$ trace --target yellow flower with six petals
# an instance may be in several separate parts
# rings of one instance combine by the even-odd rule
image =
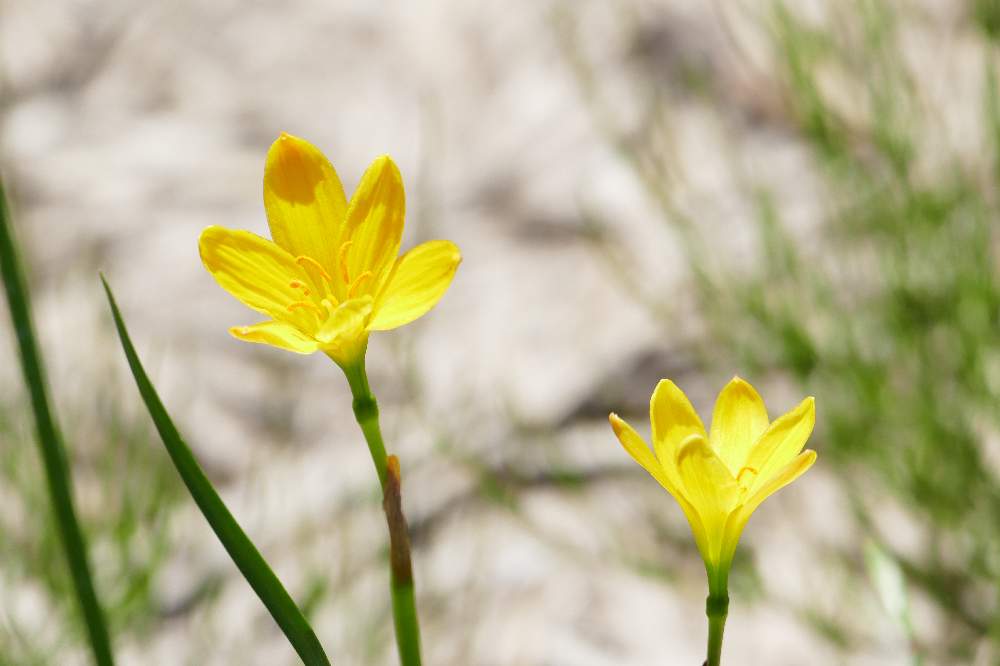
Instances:
[[[685,394],[671,381],[664,379],[657,386],[649,402],[653,452],[633,428],[613,413],[609,417],[614,432],[627,452],[674,497],[684,511],[707,569],[712,588],[724,590],[733,556],[742,531],[752,513],[766,498],[804,473],[816,460],[816,452],[802,449],[814,428],[816,403],[810,396],[786,414],[769,423],[764,401],[749,383],[735,376],[720,393],[715,404],[709,435]]]
[[[405,200],[401,175],[389,156],[378,157],[366,171],[349,203],[335,169],[318,149],[305,140],[283,133],[272,145],[267,156],[264,178],[264,203],[273,242],[250,232],[211,226],[202,231],[198,244],[204,265],[222,287],[246,305],[270,318],[260,323],[230,328],[232,336],[304,354],[321,350],[343,367],[364,355],[370,331],[397,328],[429,312],[446,291],[462,258],[454,243],[443,240],[426,241],[398,257],[405,215]]]

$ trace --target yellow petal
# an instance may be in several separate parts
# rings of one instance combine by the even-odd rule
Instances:
[[[204,230],[199,239],[200,255],[206,268],[224,289],[248,306],[275,319],[288,322],[307,332],[318,324],[312,311],[300,307],[290,311],[288,307],[303,297],[291,285],[294,280],[305,283],[310,280],[289,253],[275,244],[250,232],[211,226]]]
[[[387,156],[381,156],[371,164],[351,198],[347,213],[346,233],[351,243],[344,258],[347,275],[351,281],[369,270],[376,279],[369,283],[374,287],[379,276],[390,267],[398,254],[405,216],[405,198],[401,176],[394,162]]]
[[[697,511],[706,532],[707,552],[703,551],[703,556],[714,565],[718,565],[727,518],[737,505],[739,498],[739,487],[729,470],[708,444],[704,436],[699,434],[692,434],[683,441],[677,453],[677,465],[682,486],[681,490],[686,498]]]
[[[768,428],[752,448],[745,464],[748,474],[752,475],[752,482],[747,484],[748,494],[753,495],[799,454],[812,432],[815,422],[815,399],[808,397],[792,410],[774,421]]]
[[[810,468],[818,457],[814,450],[805,450],[796,456],[773,476],[746,501],[740,510],[748,516],[768,497],[793,481]]]
[[[248,326],[230,327],[230,333],[238,339],[250,342],[265,344],[301,354],[309,354],[315,352],[318,348],[318,343],[287,323],[271,320]]]
[[[369,295],[341,303],[322,326],[316,335],[316,339],[325,347],[333,346],[338,347],[346,346],[360,338],[366,336],[366,323],[372,307],[372,300]]]
[[[626,451],[633,459],[668,490],[673,493],[677,490],[672,483],[666,478],[660,465],[644,440],[630,425],[612,412],[609,416],[609,421],[615,434]]]
[[[715,404],[711,424],[709,442],[712,447],[734,475],[738,475],[746,460],[751,449],[768,426],[768,418],[765,405],[759,394],[749,383],[738,377],[734,377],[721,391]]]
[[[734,477],[701,435],[691,434],[682,444],[677,454],[677,464],[684,494],[703,516],[717,514],[728,515],[737,504],[739,497],[739,489]]]
[[[774,475],[743,503],[731,516],[726,526],[726,532],[723,557],[731,559],[744,528],[751,515],[765,499],[793,481],[800,476],[812,466],[816,459],[817,455],[815,451],[805,450],[795,457]]]
[[[708,545],[705,539],[706,533],[698,512],[678,489],[675,480],[671,479],[659,463],[641,436],[627,423],[615,414],[609,414],[609,420],[616,435],[626,452],[671,494],[681,507],[691,527],[700,551],[706,554]]]
[[[650,416],[654,448],[658,459],[665,468],[675,467],[678,449],[682,442],[692,435],[706,436],[704,427],[698,415],[685,395],[672,381],[665,379],[659,382],[652,395],[650,403]]]
[[[267,156],[264,178],[264,202],[272,238],[276,243],[294,256],[307,256],[317,261],[329,272],[334,268],[338,244],[338,234],[344,222],[347,206],[343,188],[334,168],[317,148],[305,140],[283,133],[272,145]]]
[[[398,259],[392,273],[384,287],[375,308],[375,314],[370,326],[371,330],[387,330],[406,324],[420,317],[432,308],[443,295],[449,286],[461,260],[461,255],[456,245],[450,241],[438,240],[424,243],[413,248]]]

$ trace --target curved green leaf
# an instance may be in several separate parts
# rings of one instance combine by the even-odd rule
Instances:
[[[41,355],[32,324],[29,294],[19,260],[2,183],[0,181],[0,266],[12,321],[18,344],[23,375],[28,388],[49,492],[61,541],[68,563],[74,588],[85,622],[95,662],[99,666],[112,666],[113,660],[111,645],[104,615],[96,595],[87,558],[85,539],[77,519],[73,502],[71,478],[63,442],[51,410]]]
[[[172,461],[200,510],[242,574],[264,604],[306,666],[329,666],[330,662],[314,632],[302,613],[257,549],[237,523],[207,478],[170,418],[142,366],[127,331],[113,295],[105,279],[101,276],[114,319],[115,325],[137,386]]]

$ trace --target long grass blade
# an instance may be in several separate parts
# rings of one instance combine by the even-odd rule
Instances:
[[[132,343],[109,285],[102,275],[101,280],[107,295],[117,331],[137,386],[172,461],[194,500],[218,538],[244,577],[264,604],[306,666],[329,666],[330,662],[314,632],[302,613],[252,542],[239,526],[198,464],[192,452],[180,435],[164,407],[142,366]]]
[[[75,592],[85,623],[95,663],[99,666],[110,666],[114,663],[111,645],[104,614],[98,601],[90,571],[84,536],[77,519],[73,501],[71,480],[62,438],[56,425],[50,403],[43,364],[32,321],[29,295],[19,259],[2,182],[0,182],[0,267],[13,325],[16,335],[23,375],[28,389],[36,426],[38,441],[57,527],[66,556]]]

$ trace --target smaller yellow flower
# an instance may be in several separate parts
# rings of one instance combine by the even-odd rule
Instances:
[[[378,157],[366,171],[349,203],[335,169],[318,149],[305,140],[283,133],[268,150],[264,176],[264,203],[273,242],[252,233],[211,226],[202,231],[198,246],[204,265],[221,286],[246,305],[270,318],[260,323],[230,328],[230,333],[241,340],[266,344],[305,355],[320,350],[344,367],[363,357],[370,331],[391,329],[411,322],[429,311],[445,293],[462,258],[456,245],[446,240],[424,242],[398,257],[406,208],[401,174],[389,156]]]
[[[720,393],[715,404],[709,435],[688,399],[674,383],[665,379],[659,382],[651,398],[650,411],[653,451],[633,428],[613,413],[609,417],[613,429],[626,451],[672,495],[685,513],[712,582],[719,575],[722,589],[742,531],[752,513],[766,498],[804,473],[815,462],[816,454],[813,450],[802,450],[813,429],[815,421],[815,400],[810,396],[789,412],[770,423],[764,402],[753,387],[739,377],[734,377]]]

